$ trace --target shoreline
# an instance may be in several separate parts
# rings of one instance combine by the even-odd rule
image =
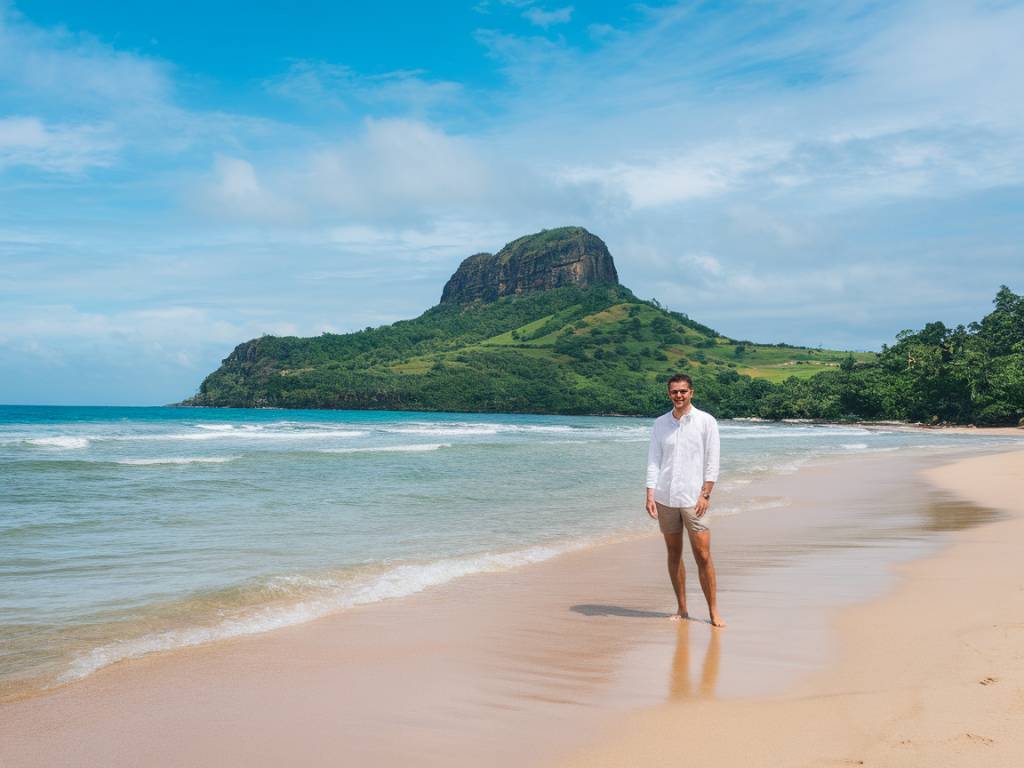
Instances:
[[[704,660],[700,689],[728,701],[776,693],[825,664],[832,656],[823,609],[884,593],[891,580],[888,565],[846,595],[864,552],[885,562],[916,557],[937,546],[935,532],[946,530],[942,509],[920,508],[922,488],[902,489],[906,462],[947,462],[947,457],[903,459],[852,457],[762,481],[744,491],[768,503],[778,493],[791,493],[794,503],[764,516],[723,517],[716,534],[720,573],[727,572],[733,610],[745,607],[748,618],[720,634],[692,621],[686,643],[667,618],[672,598],[661,568],[661,542],[657,535],[576,552],[501,574],[476,574],[428,591],[263,634],[121,662],[74,683],[0,707],[0,751],[11,755],[10,765],[50,765],[62,750],[76,750],[82,765],[130,764],[129,756],[155,766],[210,762],[215,754],[236,762],[267,765],[316,755],[357,756],[376,765],[404,765],[414,751],[428,765],[476,764],[501,743],[514,750],[528,733],[531,740],[507,764],[537,764],[598,737],[628,714],[689,691],[688,658]],[[877,495],[872,478],[892,491],[888,502],[898,512],[891,530],[882,530],[890,549],[863,549],[857,522],[847,518],[862,505],[833,509],[823,503],[841,482],[853,497]],[[762,606],[765,584],[781,592],[794,587],[793,557],[820,577],[821,592],[796,605]],[[392,743],[396,701],[401,701],[402,745]],[[765,653],[765,629],[779,639],[779,647]],[[307,745],[297,758],[292,745],[300,734]],[[808,528],[807,510],[819,511],[817,527]],[[113,736],[127,730],[134,734],[126,743]],[[552,726],[551,720],[567,720],[573,728]],[[183,734],[190,746],[178,749]]]
[[[964,425],[948,425],[944,424],[936,425],[914,424],[879,422],[857,422],[857,424],[866,428],[879,427],[912,432],[916,431],[972,435],[1006,437],[1024,437],[1024,426],[986,426]]]
[[[361,408],[336,408],[261,406],[216,406],[187,404],[183,402],[153,405],[74,405],[4,404],[0,403],[0,407],[29,408],[112,408],[204,410],[247,411],[273,411],[346,412],[355,413],[370,412],[421,413],[434,416],[441,414],[446,415],[486,416],[492,415],[650,419],[662,414],[634,414],[614,412],[586,413],[537,412],[529,411],[454,411],[371,407]],[[739,416],[720,420],[744,423],[767,424],[779,423],[829,426],[897,429],[911,431],[919,430],[963,434],[1002,436],[1024,436],[1024,425],[979,426],[972,424],[929,424],[882,420],[865,420],[833,421],[810,419],[766,419],[754,416]]]
[[[632,713],[595,744],[552,763],[562,768],[576,768],[626,765],[667,766],[689,761],[712,767],[743,765],[800,766],[882,765],[887,766],[1018,766],[1024,763],[1024,742],[1018,727],[1024,712],[1024,657],[1019,650],[1024,631],[1024,582],[1017,564],[1024,537],[1024,506],[1017,490],[1024,473],[1024,450],[961,459],[921,473],[937,489],[1002,512],[1002,518],[960,531],[937,553],[896,566],[896,587],[880,597],[836,610],[831,625],[839,641],[838,659],[781,695],[729,701],[693,701],[667,704]]]

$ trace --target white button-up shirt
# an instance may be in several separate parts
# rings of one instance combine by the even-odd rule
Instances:
[[[652,431],[648,456],[646,487],[653,488],[655,500],[665,506],[688,507],[696,505],[704,481],[717,481],[719,472],[720,439],[716,420],[709,414],[692,406],[690,411],[677,421],[671,411],[656,419]]]

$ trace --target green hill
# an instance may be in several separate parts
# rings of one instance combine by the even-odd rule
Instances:
[[[843,419],[894,419],[934,422],[1009,424],[1024,416],[1024,300],[1004,287],[996,297],[996,310],[977,324],[950,329],[936,322],[917,333],[902,331],[894,345],[877,354],[760,344],[728,338],[685,315],[638,298],[620,284],[603,242],[581,228],[561,228],[518,239],[497,254],[477,254],[466,259],[445,287],[445,300],[417,318],[359,332],[307,338],[266,336],[240,344],[182,405],[236,407],[322,408],[649,415],[666,409],[663,381],[673,372],[686,371],[694,377],[700,405],[720,417]]]
[[[665,407],[659,383],[670,373],[685,368],[703,381],[733,383],[748,375],[770,380],[792,376],[807,377],[838,366],[848,355],[844,352],[737,342],[681,314],[639,299],[618,283],[610,256],[600,240],[580,228],[563,228],[516,240],[496,255],[480,254],[467,259],[445,287],[445,296],[456,296],[415,319],[349,334],[325,334],[317,338],[263,337],[239,345],[186,404],[240,407],[350,408],[569,413],[653,413]],[[526,276],[522,285],[506,281],[506,275],[493,273],[489,284],[479,276],[480,264],[510,265],[511,274]],[[554,273],[563,287],[535,287],[543,277]],[[577,284],[565,285],[567,278],[553,270],[580,275]],[[485,300],[472,295],[473,286],[488,294]],[[500,284],[506,295],[493,298]],[[596,251],[593,269],[586,260]]]

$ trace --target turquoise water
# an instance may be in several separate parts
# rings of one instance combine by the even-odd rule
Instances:
[[[420,591],[470,573],[515,568],[574,548],[652,530],[641,506],[649,419],[373,412],[8,406],[0,410],[0,692],[8,695],[81,677],[120,659],[299,623],[324,614]],[[793,471],[809,461],[847,454],[914,449],[952,450],[979,438],[854,426],[722,422],[723,489],[751,483],[764,474]],[[716,514],[743,514],[751,511],[724,503]]]

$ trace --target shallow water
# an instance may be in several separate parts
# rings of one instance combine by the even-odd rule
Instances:
[[[325,614],[420,591],[474,573],[506,570],[574,549],[651,530],[640,508],[649,420],[621,418],[210,409],[10,407],[0,409],[0,695],[78,678],[120,659],[295,624]],[[723,422],[723,477],[714,514],[724,517],[785,510],[792,499],[738,493],[748,485],[832,457],[900,451],[956,452],[969,444],[1000,445],[1005,439],[855,427]],[[956,525],[938,513],[937,526]]]

